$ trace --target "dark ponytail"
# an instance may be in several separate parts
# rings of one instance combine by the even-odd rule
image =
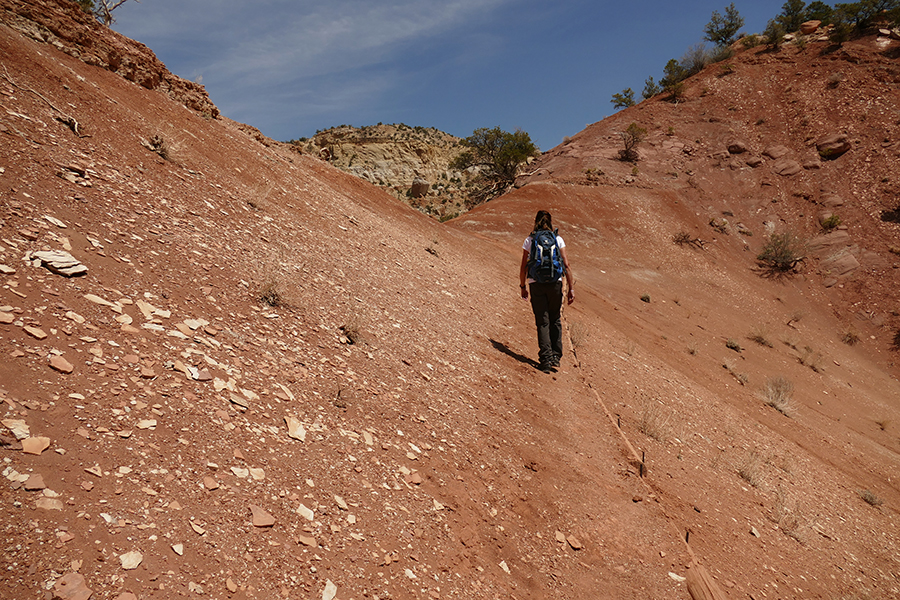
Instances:
[[[552,220],[551,214],[549,212],[544,210],[539,210],[535,218],[534,231],[538,231],[543,230],[553,231]]]

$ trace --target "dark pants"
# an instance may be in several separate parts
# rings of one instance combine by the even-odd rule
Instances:
[[[530,297],[535,319],[538,337],[540,363],[547,366],[553,358],[562,357],[562,329],[561,324],[562,290],[562,280],[554,283],[530,283]]]

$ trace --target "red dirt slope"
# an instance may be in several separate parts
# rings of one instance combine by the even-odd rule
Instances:
[[[703,251],[673,246],[672,231],[706,223],[690,186],[668,187],[637,177],[636,185],[544,179],[442,226],[366,184],[235,123],[190,109],[168,96],[0,25],[4,75],[0,83],[0,221],[0,356],[3,557],[0,566],[0,598],[69,597],[83,584],[98,598],[332,598],[684,598],[691,549],[731,598],[834,597],[857,592],[884,599],[897,595],[897,384],[871,340],[851,348],[839,342],[839,306],[815,277],[770,282],[755,275],[735,233],[711,240]],[[570,350],[559,373],[549,377],[534,369],[534,334],[527,305],[517,298],[518,248],[536,209],[550,205],[572,250],[579,300],[566,312]],[[765,405],[757,395],[765,380],[778,373],[794,382],[795,410],[790,418]],[[89,269],[85,276],[66,278],[43,267],[34,252],[65,249]],[[48,1],[30,3],[35,13],[56,15],[58,30],[80,27],[77,10]],[[601,401],[645,463],[646,477],[604,410]],[[772,348],[745,339],[755,326],[768,326]],[[3,1],[3,21],[24,18],[23,4]],[[868,505],[857,492],[866,489],[883,504]],[[724,346],[729,336],[745,348],[739,353]],[[585,138],[584,158],[601,147]],[[557,153],[546,157],[579,174]],[[610,173],[622,164],[597,162]]]

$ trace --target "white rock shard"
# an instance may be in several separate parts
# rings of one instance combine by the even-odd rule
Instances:
[[[88,270],[86,266],[81,263],[68,252],[61,250],[55,250],[51,251],[40,251],[32,253],[32,257],[39,260],[47,269],[56,274],[71,277],[85,275]]]
[[[325,587],[322,594],[322,600],[332,600],[336,597],[337,593],[337,587],[331,580],[327,580]]]
[[[137,568],[141,563],[143,559],[143,555],[137,551],[133,551],[120,555],[119,557],[122,568],[126,570],[132,570]]]

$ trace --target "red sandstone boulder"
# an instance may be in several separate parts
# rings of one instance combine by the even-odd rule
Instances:
[[[819,139],[816,144],[820,157],[826,160],[832,160],[837,158],[842,155],[850,149],[851,145],[846,135],[836,133],[827,135]]]
[[[816,32],[821,25],[821,20],[812,20],[803,23],[800,27],[800,33],[804,35],[808,35]]]

